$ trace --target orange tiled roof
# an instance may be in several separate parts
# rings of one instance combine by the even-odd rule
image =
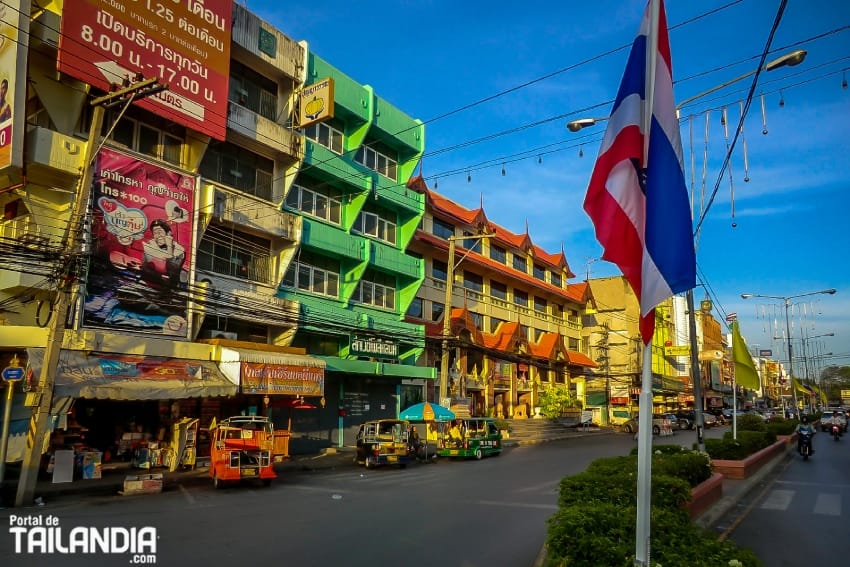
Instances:
[[[575,365],[580,366],[584,366],[594,368],[598,366],[597,364],[588,357],[582,353],[575,351],[569,350],[567,351],[569,363]]]
[[[430,206],[434,210],[468,225],[475,226],[486,225],[489,229],[490,225],[482,207],[474,210],[468,209],[433,191],[428,190],[425,192],[426,198],[426,206]]]
[[[586,283],[569,284],[566,290],[542,281],[525,274],[477,253],[474,252],[465,257],[465,262],[471,262],[489,268],[526,283],[533,287],[540,287],[545,289],[549,292],[578,303],[583,303],[586,289]],[[418,230],[415,238],[443,251],[448,249],[448,242],[425,231]]]

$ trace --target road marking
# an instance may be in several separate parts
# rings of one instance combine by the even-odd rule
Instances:
[[[763,502],[760,507],[761,509],[781,510],[786,511],[796,491],[788,490],[773,490]]]
[[[540,484],[526,487],[515,490],[513,491],[518,493],[534,491],[547,491],[551,488],[556,487],[560,483],[560,479],[549,481]]]
[[[498,506],[522,508],[542,509],[549,510],[558,510],[558,505],[542,504],[537,504],[516,502],[494,501],[489,501],[483,500],[477,502],[477,504],[484,505]]]
[[[182,485],[178,485],[180,491],[188,502],[193,505],[197,502],[194,496],[181,484]]]
[[[818,496],[813,512],[814,514],[834,516],[841,516],[841,494],[820,493]]]

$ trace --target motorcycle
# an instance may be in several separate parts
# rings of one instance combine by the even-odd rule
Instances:
[[[841,434],[841,430],[838,424],[833,423],[831,427],[831,431],[835,441],[838,441]]]
[[[800,443],[799,447],[799,451],[802,456],[804,461],[807,461],[812,454],[812,432],[800,432],[799,435]]]

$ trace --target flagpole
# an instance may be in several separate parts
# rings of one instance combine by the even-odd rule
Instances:
[[[636,531],[635,566],[644,567],[650,565],[651,515],[651,468],[652,426],[652,337],[643,349],[642,384],[639,406],[637,484]],[[648,176],[648,158],[655,93],[655,79],[657,63],[659,15],[660,11],[659,0],[649,0],[650,17],[647,41],[645,86],[646,96],[643,107],[642,123],[644,144],[643,151],[643,163],[644,173]]]

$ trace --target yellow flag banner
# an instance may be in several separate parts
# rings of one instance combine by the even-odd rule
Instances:
[[[760,388],[760,379],[754,363],[746,344],[740,333],[738,322],[736,321],[731,323],[732,333],[732,343],[733,359],[735,367],[735,382],[743,387],[754,390]]]
[[[812,387],[792,377],[792,381],[795,389],[799,392],[805,395],[811,396],[816,395]]]

